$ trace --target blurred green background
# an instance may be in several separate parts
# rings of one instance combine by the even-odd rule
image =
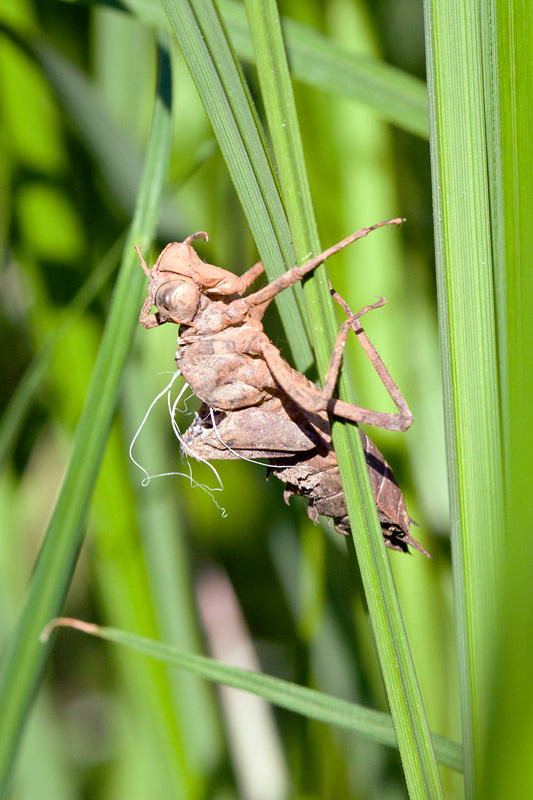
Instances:
[[[6,641],[20,613],[26,587],[63,476],[105,324],[122,243],[133,212],[153,104],[156,66],[155,31],[131,15],[106,6],[13,0],[1,8],[0,68],[1,340],[2,408],[6,408],[26,370],[35,383],[21,429],[4,442],[0,497],[0,637]],[[269,673],[386,711],[387,705],[360,587],[353,580],[342,539],[327,523],[312,525],[300,500],[284,505],[282,484],[265,480],[265,468],[241,462],[217,464],[225,489],[213,499],[182,477],[161,477],[142,487],[142,474],[128,458],[129,445],[154,397],[164,388],[174,367],[175,327],[146,331],[139,325],[121,390],[119,406],[90,508],[85,540],[64,614],[132,631]],[[387,123],[382,114],[336,89],[294,83],[315,210],[324,248],[364,225],[399,215],[408,219],[402,229],[380,231],[334,258],[327,266],[333,284],[355,310],[382,294],[388,306],[367,316],[365,328],[410,404],[416,422],[406,435],[367,430],[392,466],[404,491],[409,511],[420,525],[415,534],[435,558],[392,556],[391,560],[431,730],[460,740],[435,289],[428,139]],[[283,711],[267,709],[251,697],[219,692],[204,682],[100,641],[65,631],[59,633],[18,757],[13,784],[15,798],[176,798],[405,798],[406,790],[397,752]],[[258,258],[225,164],[178,48],[172,50],[174,132],[170,168],[153,258],[165,244],[199,230],[209,231],[210,241],[197,247],[205,260],[240,273]],[[330,37],[348,52],[377,57],[423,80],[424,76],[423,16],[419,2],[280,2],[280,12]],[[162,400],[152,412],[135,445],[135,458],[151,473],[186,471]],[[345,357],[359,405],[393,411],[392,403],[353,341]],[[272,340],[291,359],[275,308],[264,325]],[[459,775],[441,769],[447,798],[462,797]],[[213,486],[214,478],[204,465],[192,464],[193,480]],[[253,66],[243,59],[244,72],[259,108],[258,84]],[[195,407],[193,400],[178,421],[186,428]]]

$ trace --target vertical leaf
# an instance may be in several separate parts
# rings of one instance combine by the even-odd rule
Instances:
[[[426,33],[430,111],[430,129],[441,344],[452,521],[453,568],[459,660],[465,775],[467,797],[473,797],[486,741],[487,708],[490,700],[489,675],[493,622],[496,609],[499,546],[503,523],[503,504],[499,380],[488,164],[493,160],[493,137],[485,116],[483,64],[486,30],[480,28],[481,5],[475,0],[453,3],[429,0],[426,4]]]
[[[146,161],[135,214],[125,248],[113,302],[83,414],[77,428],[73,451],[67,472],[31,581],[22,615],[5,658],[0,686],[0,717],[2,721],[2,736],[0,740],[0,789],[6,787],[20,735],[49,653],[50,645],[44,647],[39,641],[39,635],[47,621],[59,614],[70,583],[83,537],[87,509],[102,457],[116,403],[121,376],[128,356],[144,280],[134,249],[135,242],[147,245],[155,230],[160,198],[166,170],[170,138],[169,77],[165,55],[161,60],[160,91],[156,101]]]
[[[489,161],[490,193],[492,206],[499,356],[502,402],[504,457],[502,477],[506,493],[505,528],[499,542],[501,579],[491,676],[492,702],[488,745],[484,762],[482,792],[485,797],[500,798],[529,795],[533,790],[533,774],[530,745],[533,734],[533,707],[529,685],[533,668],[533,650],[530,632],[533,604],[531,588],[532,540],[529,523],[533,513],[532,493],[524,489],[533,473],[533,418],[529,411],[533,394],[533,350],[531,346],[531,332],[533,324],[533,230],[531,224],[533,209],[533,108],[531,102],[533,90],[533,10],[530,4],[497,0],[486,9],[483,18],[485,41],[484,61],[488,126],[493,138]]]

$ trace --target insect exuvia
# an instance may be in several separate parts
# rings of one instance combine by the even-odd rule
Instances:
[[[314,519],[319,513],[332,518],[338,531],[349,532],[349,522],[336,457],[332,446],[328,412],[351,421],[404,432],[413,420],[406,402],[361,326],[360,316],[386,303],[382,299],[354,314],[342,298],[331,288],[334,299],[343,307],[347,317],[340,330],[322,391],[288,364],[264,332],[261,320],[268,305],[278,293],[294,284],[335,253],[378,228],[403,222],[398,217],[360,230],[300,266],[296,266],[254,293],[244,294],[264,271],[261,261],[241,276],[202,261],[192,246],[193,240],[209,238],[203,231],[166,246],[150,270],[137,246],[143,270],[149,278],[148,295],[141,310],[140,321],[146,329],[172,322],[179,325],[176,358],[177,367],[202,404],[195,421],[182,438],[187,453],[203,460],[245,457],[272,461],[270,471],[286,484],[285,497],[296,494],[309,498],[309,515]],[[353,329],[398,409],[398,413],[382,413],[355,406],[333,397],[348,331]],[[402,494],[385,459],[364,432],[360,432],[376,504],[386,546],[407,552],[409,545],[428,555],[410,533],[410,521]]]

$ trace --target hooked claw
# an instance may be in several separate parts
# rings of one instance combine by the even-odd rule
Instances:
[[[183,243],[187,245],[191,244],[191,242],[197,239],[204,239],[208,243],[209,239],[207,232],[203,231],[200,231],[190,235],[185,239]]]

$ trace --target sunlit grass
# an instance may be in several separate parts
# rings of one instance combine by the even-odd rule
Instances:
[[[0,483],[0,632],[8,685],[0,720],[4,775],[15,750],[14,790],[20,796],[140,798],[169,791],[184,797],[240,796],[261,767],[291,796],[351,798],[405,797],[405,776],[391,745],[389,711],[364,601],[338,534],[312,526],[298,501],[285,508],[280,483],[264,480],[262,468],[228,462],[220,466],[228,517],[183,479],[160,479],[146,487],[126,456],[131,437],[174,365],[175,329],[140,330],[125,364],[144,280],[129,241],[127,303],[99,282],[97,266],[128,225],[136,203],[154,92],[154,28],[173,30],[162,4],[127,0],[128,16],[97,4],[12,4],[1,12],[0,75],[3,145],[0,160],[2,216],[3,399],[14,396],[0,438],[6,468]],[[389,555],[431,731],[440,734],[436,750],[461,737],[455,673],[460,675],[467,794],[480,782],[485,797],[523,796],[531,785],[529,731],[529,532],[530,419],[531,241],[531,11],[495,2],[491,16],[470,3],[428,5],[428,41],[441,336],[454,538],[453,573],[449,559],[429,187],[420,7],[384,3],[380,18],[360,2],[280,4],[297,113],[285,130],[275,111],[291,100],[290,86],[282,87],[282,99],[263,81],[270,65],[255,54],[243,4],[222,1],[219,9],[244,70],[277,170],[273,171],[246,96],[237,96],[240,77],[223,45],[207,3],[195,4],[215,66],[209,73],[181,19],[174,21],[202,99],[176,46],[172,56],[174,130],[168,172],[161,146],[152,165],[170,178],[159,215],[160,245],[204,227],[211,235],[201,257],[239,272],[257,260],[256,244],[271,276],[318,246],[328,246],[359,227],[401,214],[407,225],[359,243],[327,264],[333,284],[357,308],[384,294],[389,304],[368,317],[367,328],[414,411],[415,424],[406,436],[368,430],[393,466],[433,561]],[[153,639],[187,654],[214,652],[202,589],[214,574],[233,588],[247,645],[261,665],[267,699],[278,702],[267,676],[281,678],[282,706],[307,714],[294,687],[315,689],[321,723],[282,712],[267,724],[251,716],[251,730],[262,730],[271,744],[250,764],[234,745],[231,704],[220,705],[209,682],[113,645],[63,633],[56,637],[43,682],[39,678],[47,654],[36,637],[49,617],[59,614],[67,587],[67,614]],[[294,365],[304,370],[311,362],[310,342],[320,355],[314,381],[322,377],[337,323],[318,336],[298,296],[266,319],[265,329]],[[162,472],[183,469],[164,409],[155,409],[137,444],[141,460]],[[389,400],[351,341],[344,368],[359,403],[388,411]],[[29,593],[25,590],[50,517],[70,458],[66,481],[80,488],[66,504],[64,537],[53,553],[54,572],[45,545]],[[119,375],[93,389],[84,413],[85,388],[111,341],[114,364],[125,372],[110,438],[106,438]],[[347,713],[373,712],[388,732],[376,743],[365,724],[348,732],[335,727],[335,703]],[[462,798],[461,777],[440,763],[446,798]],[[225,668],[191,660],[200,675],[224,682]],[[236,138],[229,135],[219,93],[230,95]],[[88,536],[76,574],[71,576],[85,526]],[[459,656],[456,652],[451,592],[453,578]],[[92,484],[104,442],[106,448],[93,497]],[[183,15],[190,6],[166,1],[167,9]],[[25,719],[39,677],[38,703]],[[273,69],[279,69],[284,53],[274,48]],[[254,14],[275,6],[250,2]],[[19,377],[31,363],[30,373],[13,395]],[[15,747],[21,725],[28,728],[20,748]],[[85,438],[72,437],[80,419]],[[297,159],[283,163],[283,148]]]

